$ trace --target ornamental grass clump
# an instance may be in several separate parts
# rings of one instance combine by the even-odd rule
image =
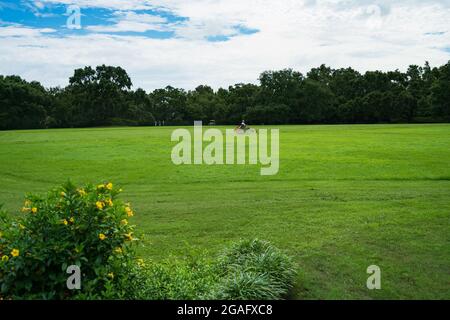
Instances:
[[[0,216],[0,298],[49,299],[68,299],[80,296],[87,298],[101,298],[105,295],[109,298],[114,298],[116,291],[118,296],[126,295],[118,285],[136,263],[131,245],[136,239],[133,234],[133,227],[129,221],[134,214],[132,208],[117,198],[121,190],[116,189],[111,182],[96,185],[88,185],[78,188],[70,182],[44,196],[31,195],[27,196],[20,216],[14,219],[9,218],[4,212]],[[67,268],[72,265],[79,266],[81,273],[81,290],[69,290],[66,283],[68,277]]]
[[[147,299],[154,299],[197,300],[201,299],[238,300],[274,300],[286,298],[294,282],[296,273],[294,264],[291,258],[268,242],[256,239],[235,242],[216,258],[205,253],[199,254],[190,254],[187,259],[169,259],[163,262],[149,264],[145,270],[146,283],[141,290],[136,290],[142,294],[140,298]]]
[[[267,242],[256,239],[239,241],[235,243],[225,250],[218,260],[218,271],[220,275],[220,280],[214,287],[211,292],[210,298],[216,299],[243,300],[258,300],[263,299],[270,300],[281,299],[287,296],[289,291],[293,285],[296,273],[294,264],[291,257],[288,256],[279,249]]]

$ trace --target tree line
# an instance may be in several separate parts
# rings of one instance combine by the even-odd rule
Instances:
[[[157,124],[174,125],[192,124],[193,120],[201,120],[207,123],[213,120],[218,124],[236,124],[244,119],[250,124],[335,124],[437,122],[448,122],[450,118],[450,62],[440,67],[431,67],[428,62],[423,66],[411,65],[406,72],[394,71],[368,71],[363,74],[351,68],[333,69],[324,65],[312,69],[305,75],[291,69],[264,72],[259,76],[259,85],[241,83],[215,90],[205,84],[189,91],[169,86],[149,92],[139,88],[132,91],[132,82],[124,68],[101,65],[94,68],[88,66],[75,70],[66,87],[45,88],[37,81],[28,82],[18,76],[0,76],[0,129],[22,129],[84,127],[122,125],[153,125]]]

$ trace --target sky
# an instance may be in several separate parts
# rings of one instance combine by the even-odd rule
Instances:
[[[258,76],[263,71],[291,68],[304,73],[324,63],[334,68],[352,67],[362,72],[369,70],[406,70],[410,64],[423,65],[426,60],[434,67],[450,61],[450,0],[175,0],[0,0],[0,75],[18,75],[29,81],[37,80],[47,87],[65,86],[74,69],[104,64],[123,67],[131,77],[135,88],[151,90],[169,85],[189,89],[205,83],[216,89],[239,83],[257,83]]]

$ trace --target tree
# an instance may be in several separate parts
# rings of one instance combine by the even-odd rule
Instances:
[[[367,71],[363,75],[351,68],[333,69],[324,65],[310,70],[305,78],[300,72],[289,69],[263,72],[259,78],[259,85],[239,83],[216,91],[208,85],[198,86],[195,90],[187,91],[169,86],[148,93],[142,89],[132,90],[132,83],[124,68],[109,66],[85,67],[74,71],[67,87],[46,89],[37,82],[28,82],[17,76],[0,76],[0,129],[95,126],[110,125],[152,125],[156,121],[171,125],[191,124],[195,120],[201,120],[207,123],[213,119],[219,124],[237,124],[243,119],[255,124],[312,123],[377,123],[433,121],[450,121],[450,60],[446,65],[432,68],[427,61],[424,66],[411,65],[407,71]]]
[[[200,85],[195,90],[188,92],[187,99],[187,105],[188,111],[191,117],[191,121],[197,120],[201,120],[207,122],[214,119],[216,114],[215,111],[219,103],[219,101],[212,88],[205,85]]]
[[[379,71],[367,71],[363,77],[363,92],[365,95],[376,91],[380,92],[384,92],[389,91],[392,87],[391,79],[389,77],[386,73]]]
[[[328,87],[315,80],[307,79],[302,84],[300,90],[300,94],[296,104],[292,111],[292,118],[298,123],[326,123],[335,119],[335,96]]]
[[[389,116],[388,121],[393,122],[410,122],[413,118],[416,113],[417,107],[417,101],[407,90],[403,90],[398,94],[392,95],[392,105],[390,117]],[[384,112],[389,113],[389,110]]]
[[[374,91],[367,94],[362,100],[362,109],[360,110],[358,122],[365,123],[388,123],[391,119],[392,103],[392,97],[391,93],[387,92],[378,91]]]
[[[248,110],[256,105],[256,99],[258,95],[260,90],[258,86],[253,84],[244,84],[240,83],[229,87],[228,91],[223,89],[218,91],[219,98],[223,101],[224,105],[224,110],[227,114],[225,119],[221,119],[221,123],[238,123],[245,118]]]
[[[150,93],[150,98],[152,106],[152,109],[151,109],[156,121],[164,122],[166,124],[173,124],[173,125],[186,123],[189,118],[188,110],[186,106],[187,100],[187,95],[185,91],[181,89],[177,89],[170,86],[165,87],[167,88],[161,89],[157,89]]]
[[[132,85],[131,81],[125,70],[120,67],[103,66],[97,66],[95,70],[90,67],[86,67],[82,69],[76,69],[73,76],[70,78],[68,90],[70,91],[71,109],[72,121],[75,126],[96,125],[106,125],[110,119],[118,117],[119,119],[126,111],[127,103],[125,103],[126,91],[130,89]]]
[[[331,68],[326,66],[327,65],[322,64],[319,68],[314,68],[308,73],[307,74],[307,78],[315,81],[320,83],[325,86],[329,86],[334,76],[334,72]]]
[[[254,124],[264,125],[275,124],[284,124],[288,122],[290,113],[290,109],[284,105],[278,105],[264,106],[258,105],[260,106],[256,106],[248,108],[246,113],[244,116],[247,121]]]
[[[144,90],[139,87],[136,91],[132,92],[128,92],[128,98],[126,99],[128,104],[126,111],[122,116],[128,124],[145,125],[153,125],[155,121],[155,118],[151,111],[152,111],[152,103],[150,98]]]
[[[433,110],[435,116],[446,120],[446,121],[450,120],[450,60],[447,64],[439,68],[439,76],[434,82],[431,89],[432,94],[432,98]]]
[[[0,129],[24,129],[45,128],[47,116],[46,105],[48,105],[50,98],[45,89],[37,82],[28,82],[17,76],[8,76],[6,77],[0,76]]]
[[[348,101],[356,98],[362,96],[364,91],[363,84],[363,79],[360,73],[350,67],[345,69],[333,70],[332,76],[329,85],[330,89],[338,100],[337,103],[342,104]]]
[[[302,74],[291,69],[287,69],[279,71],[267,71],[262,73],[259,78],[260,84],[260,90],[257,99],[257,103],[263,105],[273,105],[282,104],[291,108],[295,105],[298,98],[301,85],[304,79]]]

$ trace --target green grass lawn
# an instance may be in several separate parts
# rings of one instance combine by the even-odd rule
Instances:
[[[280,172],[274,176],[260,176],[260,166],[174,166],[170,156],[174,143],[169,140],[173,128],[113,128],[15,131],[0,132],[0,201],[9,212],[17,213],[22,206],[24,193],[43,192],[70,179],[76,183],[110,181],[124,188],[122,198],[130,201],[136,212],[134,221],[143,237],[143,246],[139,248],[139,254],[146,259],[160,259],[170,254],[181,256],[192,246],[216,253],[232,240],[256,237],[270,241],[293,256],[298,266],[299,274],[293,297],[300,299],[347,299],[450,298],[450,125],[357,125],[353,126],[284,126],[280,128]],[[380,266],[382,274],[382,289],[371,291],[366,288],[367,267],[373,264]]]

